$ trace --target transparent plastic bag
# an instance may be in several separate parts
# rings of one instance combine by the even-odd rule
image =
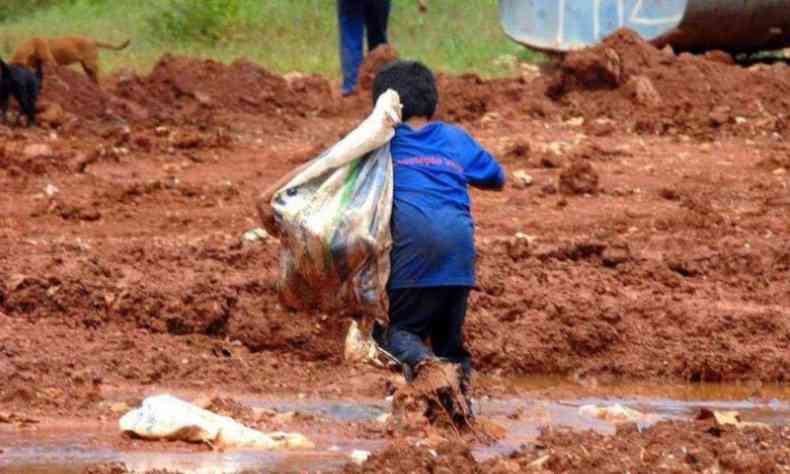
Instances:
[[[272,203],[282,242],[280,292],[282,304],[299,309],[317,309],[325,311],[376,312],[382,308],[384,293],[390,270],[389,254],[391,246],[390,223],[393,187],[393,171],[389,145],[396,124],[400,122],[400,101],[395,91],[388,91],[380,97],[371,116],[341,141],[314,160],[308,167],[274,195]]]

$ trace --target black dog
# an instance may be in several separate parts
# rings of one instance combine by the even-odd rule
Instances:
[[[9,103],[10,96],[13,96],[16,100],[22,113],[26,114],[27,120],[27,125],[30,126],[36,124],[36,106],[38,97],[41,90],[43,78],[43,73],[42,66],[38,64],[34,72],[22,66],[11,64],[7,64],[0,59],[0,121],[5,122]]]

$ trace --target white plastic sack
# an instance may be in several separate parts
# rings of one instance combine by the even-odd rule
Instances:
[[[390,223],[392,205],[393,175],[389,144],[401,115],[401,104],[396,92],[390,90],[381,95],[372,114],[355,130],[312,162],[307,168],[273,196],[272,202],[282,241],[280,294],[283,303],[292,308],[373,312],[380,309],[390,270],[389,254],[391,246]]]
[[[219,446],[270,449],[299,448],[309,449],[314,447],[313,443],[301,434],[276,432],[264,433],[247,427],[230,418],[216,414],[169,395],[159,395],[144,399],[141,407],[131,411],[122,417],[119,422],[120,430],[125,433],[133,433],[145,439],[159,439],[209,443]]]

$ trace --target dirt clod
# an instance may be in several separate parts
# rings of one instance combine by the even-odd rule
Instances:
[[[559,178],[559,192],[566,195],[595,194],[598,190],[599,182],[600,179],[598,174],[594,169],[591,163],[584,161],[576,161],[569,167],[563,170]]]
[[[625,85],[627,95],[630,94],[634,101],[638,104],[646,106],[656,106],[660,105],[662,101],[661,97],[650,79],[644,76],[632,76]]]

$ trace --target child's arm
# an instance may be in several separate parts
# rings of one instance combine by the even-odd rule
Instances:
[[[313,161],[308,161],[288,173],[273,184],[257,198],[256,205],[263,227],[272,235],[279,237],[279,230],[276,225],[274,217],[275,215],[274,210],[271,204],[272,199],[275,193],[281,189],[295,177],[310,165]]]
[[[464,173],[470,185],[483,190],[502,191],[506,183],[506,175],[503,169],[493,156],[466,132],[462,131],[459,141],[459,148],[466,158],[465,162],[467,163]]]
[[[467,179],[470,185],[480,189],[494,191],[503,191],[506,183],[506,176],[502,167],[489,152],[481,148],[481,152],[477,155],[469,168],[466,172]]]

